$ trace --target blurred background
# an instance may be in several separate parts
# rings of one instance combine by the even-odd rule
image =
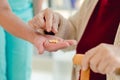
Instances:
[[[69,80],[71,79],[72,65],[72,58],[75,53],[75,50],[67,52],[64,52],[60,50],[61,51],[53,52],[54,53],[45,52],[44,54],[40,55],[38,54],[36,50],[34,50],[33,58],[32,63],[32,73],[31,80]],[[78,10],[80,5],[80,0],[44,0],[43,4],[42,9],[44,9],[48,7],[51,8],[56,11],[63,15],[66,19],[67,18],[76,12],[77,8]]]

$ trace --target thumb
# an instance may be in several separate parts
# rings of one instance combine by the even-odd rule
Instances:
[[[42,54],[43,53],[45,49],[44,50],[43,42],[41,42],[38,46],[38,50],[39,54]]]
[[[45,49],[44,50],[44,45],[43,45],[45,41],[45,39],[41,37],[42,38],[37,38],[34,42],[34,44],[38,50],[38,51],[41,55],[43,53]]]

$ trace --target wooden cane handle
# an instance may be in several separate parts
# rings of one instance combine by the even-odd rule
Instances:
[[[73,58],[73,64],[76,65],[81,65],[82,60],[84,56],[83,54],[76,54]],[[90,76],[90,69],[88,69],[85,71],[81,70],[80,76],[80,80],[89,80]]]

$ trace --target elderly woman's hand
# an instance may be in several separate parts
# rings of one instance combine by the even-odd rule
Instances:
[[[120,47],[112,46],[114,45],[105,44],[101,44],[96,47],[89,50],[85,53],[85,57],[83,58],[82,65],[83,70],[85,70],[90,67],[91,70],[98,73],[107,74],[117,72],[115,73],[120,72],[120,55],[119,57],[117,54],[120,54]],[[117,71],[118,69],[119,71]]]
[[[35,30],[38,32],[40,31],[40,33],[44,33],[41,31],[44,30],[48,32],[50,32],[57,33],[58,31],[58,27],[60,26],[61,22],[61,18],[64,18],[62,16],[57,13],[52,11],[52,10],[48,8],[42,11],[31,20],[30,19],[29,23],[34,29]],[[43,30],[40,30],[41,29]]]

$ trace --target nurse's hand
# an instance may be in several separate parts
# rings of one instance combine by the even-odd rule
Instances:
[[[82,69],[85,70],[86,70],[89,66],[91,70],[98,73],[104,74],[115,73],[113,72],[118,73],[120,73],[120,56],[116,55],[119,54],[120,54],[120,47],[112,46],[114,45],[105,44],[101,44],[96,47],[89,50],[85,53],[85,57],[83,58],[82,65]]]
[[[60,49],[63,49],[68,47],[72,45],[76,45],[78,43],[74,40],[64,40],[58,37],[53,36],[49,35],[38,35],[40,36],[35,39],[33,44],[36,46],[39,52],[39,53],[43,53],[45,51],[50,51],[48,52],[56,51]]]
[[[46,30],[44,31],[50,32],[57,33],[58,31],[59,26],[63,25],[62,26],[64,25],[62,24],[65,19],[58,13],[52,11],[52,10],[48,8],[42,11],[31,20],[30,19],[29,23],[34,29],[35,30],[39,32],[39,29]]]

